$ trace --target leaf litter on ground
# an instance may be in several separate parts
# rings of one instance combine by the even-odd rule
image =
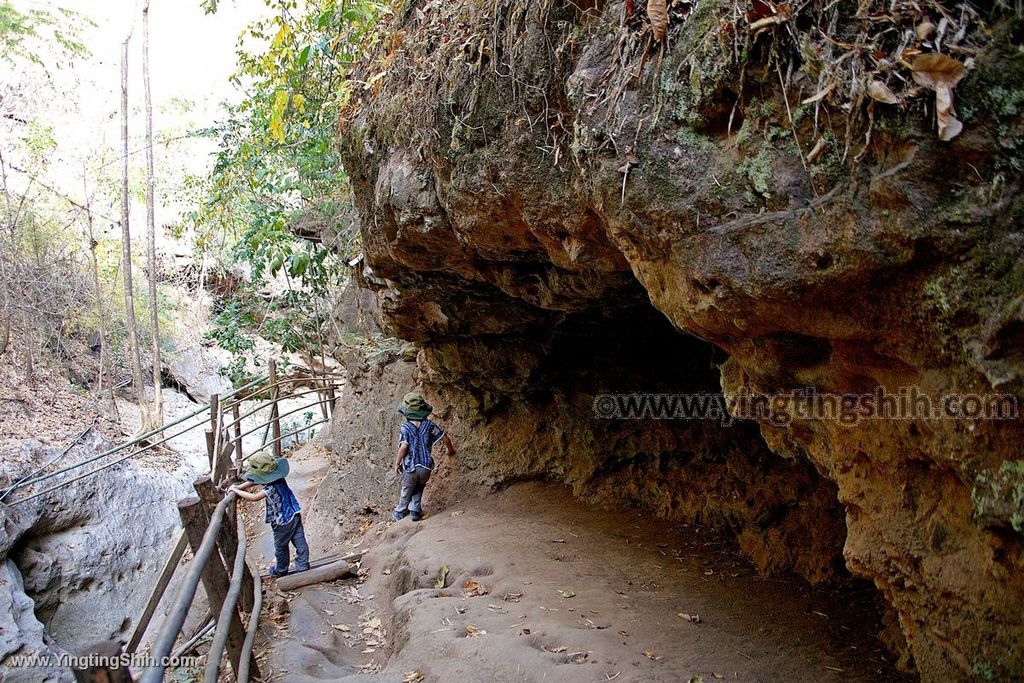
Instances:
[[[481,584],[475,581],[469,580],[463,584],[463,597],[474,597],[484,595],[488,593],[488,590]]]
[[[449,573],[449,569],[447,565],[445,565],[439,570],[435,585],[435,589],[441,589],[445,588],[446,579]]]

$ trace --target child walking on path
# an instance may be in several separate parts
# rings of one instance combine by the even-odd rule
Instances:
[[[400,443],[396,456],[395,469],[401,478],[400,500],[394,511],[394,520],[400,520],[409,514],[414,522],[422,518],[421,498],[426,484],[430,477],[435,462],[431,453],[433,447],[438,441],[442,441],[449,457],[455,455],[455,449],[450,439],[437,424],[427,418],[432,413],[432,407],[417,391],[406,394],[398,408],[399,412],[407,418],[401,426]]]
[[[299,503],[285,480],[289,470],[289,462],[284,458],[277,458],[267,452],[260,452],[249,458],[249,469],[245,474],[246,483],[230,487],[240,497],[249,501],[266,500],[265,522],[270,523],[274,538],[276,564],[268,569],[271,576],[280,577],[289,573],[290,555],[289,544],[294,545],[296,550],[295,572],[309,570],[309,551],[303,528]],[[256,484],[261,484],[264,489],[257,494],[249,491]]]

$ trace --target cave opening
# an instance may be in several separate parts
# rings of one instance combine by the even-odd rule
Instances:
[[[729,355],[714,344],[678,329],[641,294],[608,305],[564,315],[547,328],[526,327],[514,349],[535,355],[537,361],[522,396],[506,396],[505,408],[492,411],[484,423],[499,424],[502,416],[518,420],[519,429],[502,429],[491,437],[497,453],[528,452],[499,487],[535,478],[568,484],[576,498],[607,508],[638,511],[676,527],[698,527],[737,549],[762,575],[797,575],[838,606],[891,653],[906,657],[906,645],[890,606],[872,582],[852,576],[845,566],[846,517],[835,484],[816,470],[811,462],[772,452],[754,421],[723,419],[718,409],[702,414],[656,413],[674,404],[656,401],[642,415],[607,415],[598,402],[611,396],[616,411],[644,396],[705,399],[689,407],[725,406],[720,367]]]
[[[809,462],[784,458],[770,450],[755,423],[726,417],[719,366],[728,356],[714,344],[678,330],[643,296],[612,306],[567,315],[550,331],[531,381],[531,403],[544,407],[537,416],[537,430],[573,434],[563,441],[565,467],[554,466],[555,477],[571,485],[576,496],[603,504],[625,505],[649,512],[666,521],[707,526],[733,539],[762,572],[795,571],[814,584],[848,576],[842,558],[846,520],[833,483],[819,474]]]

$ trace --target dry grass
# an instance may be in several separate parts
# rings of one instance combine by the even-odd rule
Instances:
[[[532,131],[544,130],[542,150],[558,163],[572,149],[576,154],[597,153],[610,145],[620,159],[636,148],[640,137],[654,128],[670,106],[665,84],[697,84],[690,96],[696,109],[714,97],[731,101],[727,132],[735,133],[734,121],[760,90],[782,88],[787,119],[802,160],[820,153],[825,131],[840,142],[843,159],[856,159],[870,144],[877,112],[884,107],[904,108],[933,102],[932,90],[914,82],[913,61],[922,54],[943,53],[971,70],[975,56],[990,42],[992,24],[1015,10],[999,6],[983,11],[969,2],[894,0],[774,2],[727,0],[670,0],[668,32],[663,43],[656,41],[641,3],[610,3],[603,12],[543,0],[531,3],[491,0],[479,3],[408,2],[396,13],[387,38],[362,68],[362,78],[372,85],[354,102],[343,123],[346,133],[367,134],[358,124],[368,124],[372,138],[411,148],[422,157],[431,149],[456,153],[493,140],[509,116],[521,116]],[[577,67],[581,52],[597,36],[607,36],[613,49],[593,90],[580,94],[581,106],[575,109],[564,98],[564,77]],[[603,121],[600,139],[592,141],[573,129],[576,111]],[[797,135],[797,117],[809,118],[811,126]],[[488,98],[500,98],[502,111],[488,111]],[[639,110],[631,92],[651,95]],[[877,95],[888,90],[893,99],[885,104]],[[361,137],[345,144],[370,144]]]

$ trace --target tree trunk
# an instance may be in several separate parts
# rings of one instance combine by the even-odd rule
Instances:
[[[99,274],[97,251],[98,243],[95,237],[93,215],[91,209],[91,197],[89,193],[87,179],[87,171],[83,163],[82,172],[85,208],[87,223],[90,256],[97,318],[98,318],[99,350],[99,367],[97,377],[96,397],[98,401],[102,402],[104,380],[106,364],[106,323],[101,282]]]
[[[6,255],[4,252],[2,243],[0,243],[0,281],[2,281],[2,286],[0,286],[3,296],[3,300],[4,318],[2,330],[0,333],[0,357],[6,352],[9,345],[13,313],[10,303],[10,296],[5,263]]]
[[[9,344],[12,324],[13,312],[10,302],[10,294],[8,276],[6,269],[6,250],[2,241],[0,241],[0,290],[3,296],[4,321],[2,332],[0,332],[0,357],[6,352]],[[12,208],[9,188],[7,182],[6,165],[1,152],[0,155],[0,181],[3,191],[5,203],[5,220],[8,232],[13,233],[15,217]]]
[[[124,293],[127,325],[130,349],[130,360],[134,387],[141,418],[139,434],[150,431],[151,425],[143,380],[141,356],[135,316],[129,219],[130,200],[128,167],[129,159],[128,118],[128,50],[131,33],[129,33],[122,44],[121,65],[121,104],[122,180],[121,192],[122,266],[124,277]]]
[[[147,271],[149,299],[149,312],[152,349],[152,367],[154,398],[151,417],[155,424],[162,424],[163,418],[161,368],[157,291],[157,277],[155,211],[155,195],[153,139],[153,123],[149,57],[149,0],[145,1],[142,12],[143,30],[143,77],[145,90],[147,186]]]

